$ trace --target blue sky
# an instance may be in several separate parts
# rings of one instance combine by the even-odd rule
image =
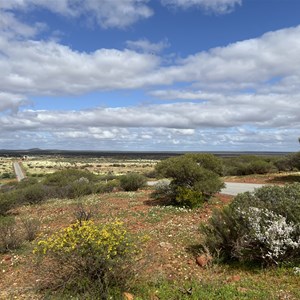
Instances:
[[[62,149],[159,151],[164,150],[193,151],[299,151],[298,140],[300,125],[300,1],[295,0],[11,0],[0,2],[0,148],[19,149],[38,147],[45,149]]]

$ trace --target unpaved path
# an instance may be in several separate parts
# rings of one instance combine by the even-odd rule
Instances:
[[[264,186],[263,184],[259,184],[243,183],[229,182],[225,182],[226,187],[222,189],[220,193],[234,196],[240,193],[247,192],[252,192],[257,188]]]
[[[13,165],[14,171],[16,175],[17,180],[20,181],[25,178],[25,174],[24,174],[22,169],[19,163],[18,162],[14,162]]]
[[[263,184],[259,184],[243,183],[229,182],[225,182],[225,188],[224,188],[219,192],[222,194],[228,195],[232,195],[234,196],[240,193],[247,192],[247,191],[252,192],[257,188],[264,186]],[[148,186],[153,186],[159,182],[162,181],[167,182],[171,182],[167,180],[159,180],[157,181],[148,181]]]

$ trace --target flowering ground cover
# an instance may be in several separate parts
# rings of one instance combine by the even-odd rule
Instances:
[[[40,229],[39,238],[48,237],[76,221],[75,216],[79,203],[84,210],[89,211],[95,224],[103,224],[118,219],[122,221],[129,232],[138,234],[144,237],[144,241],[136,258],[136,262],[133,266],[134,270],[134,276],[127,292],[136,299],[155,300],[164,299],[168,300],[177,299],[300,299],[299,284],[299,270],[293,266],[261,269],[260,267],[242,265],[209,263],[202,267],[198,264],[196,259],[200,253],[199,245],[202,239],[199,230],[199,224],[208,220],[214,209],[222,207],[231,201],[231,197],[217,194],[212,200],[201,207],[193,210],[164,205],[151,197],[151,189],[134,192],[118,192],[106,194],[86,196],[80,199],[52,199],[39,205],[23,206],[13,211],[19,223],[24,216],[40,220]],[[33,242],[28,242],[20,249],[4,254],[0,254],[0,299],[43,299],[45,291],[38,290],[37,286],[42,279],[35,264],[35,256],[32,252],[37,244]],[[58,294],[57,298],[53,295],[48,299],[63,299]]]

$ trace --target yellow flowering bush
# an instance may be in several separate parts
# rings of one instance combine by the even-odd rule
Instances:
[[[89,220],[75,223],[45,239],[39,240],[34,250],[40,257],[49,258],[56,266],[53,271],[56,276],[56,287],[64,286],[66,288],[75,292],[81,292],[90,294],[97,293],[97,295],[92,295],[99,299],[107,299],[108,289],[114,286],[118,286],[123,285],[130,274],[129,270],[130,264],[130,258],[134,254],[138,252],[137,247],[132,241],[131,237],[124,227],[122,222],[118,221],[102,225],[98,225]],[[45,265],[49,266],[49,262]]]

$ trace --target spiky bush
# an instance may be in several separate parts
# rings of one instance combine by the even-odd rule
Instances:
[[[300,260],[300,184],[295,184],[282,187],[277,186],[258,189],[253,193],[244,193],[237,196],[230,205],[221,210],[215,212],[207,225],[202,226],[202,231],[205,235],[205,245],[212,252],[219,255],[226,260],[252,261],[267,264],[277,264],[281,262],[290,262]]]

